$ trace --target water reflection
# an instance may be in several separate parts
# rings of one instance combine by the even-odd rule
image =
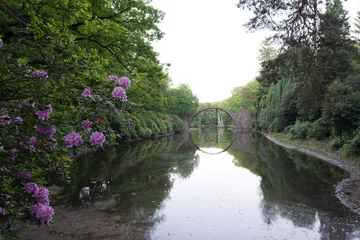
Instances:
[[[143,239],[271,239],[360,239],[359,217],[342,205],[334,195],[334,184],[348,175],[337,167],[322,161],[291,150],[287,150],[269,142],[264,137],[249,133],[237,134],[226,130],[222,132],[206,130],[200,132],[192,132],[190,136],[175,136],[138,143],[132,143],[89,153],[79,157],[71,170],[71,184],[67,190],[70,194],[69,206],[92,207],[93,203],[114,199],[115,205],[104,210],[111,214],[121,215],[121,222],[136,226],[130,230],[129,235],[135,234]],[[206,152],[218,152],[231,145],[227,152],[217,155],[209,155],[196,149],[193,143]]]

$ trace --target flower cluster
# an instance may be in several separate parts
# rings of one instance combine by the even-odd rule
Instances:
[[[21,181],[28,180],[31,178],[31,174],[29,172],[23,171],[19,173],[18,177]]]
[[[82,145],[83,141],[82,137],[79,133],[73,132],[67,135],[64,140],[67,148],[69,148],[78,147]]]
[[[105,141],[105,137],[103,133],[101,132],[94,132],[90,137],[90,142],[92,146],[97,147],[102,147]]]
[[[82,121],[82,126],[84,130],[84,131],[89,132],[93,131],[92,130],[91,126],[92,122],[87,119],[87,120]]]
[[[50,114],[52,111],[52,107],[49,105],[46,106],[35,112],[35,114],[38,118],[40,120],[48,120],[50,118]]]
[[[112,92],[112,96],[115,98],[118,98],[122,100],[126,100],[127,98],[125,90],[121,87],[115,87]]]
[[[46,72],[43,70],[35,70],[37,71],[33,72],[32,76],[35,77],[39,77],[40,79],[40,77],[46,80],[47,78],[48,80],[48,76],[47,72]]]
[[[3,41],[0,37],[0,49],[3,45]]]
[[[127,89],[130,85],[130,79],[124,76],[120,78],[113,74],[111,74],[110,76],[109,74],[109,79],[113,81],[118,83],[118,84],[123,87],[115,87],[112,92],[112,97],[120,99],[124,101],[127,99],[126,93],[124,89],[124,88]]]
[[[31,152],[35,152],[35,148],[37,141],[35,136],[31,137],[26,143],[23,141],[19,142],[19,144],[22,148],[30,151]]]
[[[25,185],[24,191],[29,194],[32,194],[32,196],[37,203],[29,207],[30,213],[35,215],[38,221],[42,223],[47,223],[51,221],[54,215],[54,209],[50,206],[48,205],[50,204],[49,195],[48,189],[40,187],[40,189],[36,183],[31,182]]]
[[[110,80],[114,81],[115,82],[119,81],[118,80],[118,77],[116,75],[112,74],[108,76]]]
[[[93,93],[93,90],[90,88],[85,88],[83,91],[82,95],[85,97],[91,97]]]
[[[36,125],[35,127],[37,131],[47,137],[51,137],[56,133],[56,129],[54,125],[55,124],[51,124],[53,125],[47,126]]]
[[[130,82],[129,78],[125,77],[121,77],[118,82],[118,84],[125,87],[126,88],[128,88],[130,86]]]

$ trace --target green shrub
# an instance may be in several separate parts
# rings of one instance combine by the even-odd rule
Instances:
[[[319,119],[311,124],[309,129],[307,138],[313,138],[319,140],[323,140],[328,137],[330,136],[330,127],[328,123],[322,118]]]
[[[345,153],[349,156],[356,156],[360,155],[360,131],[359,133],[360,128],[358,128],[355,133],[353,138],[351,140],[347,141],[345,145],[344,146]]]
[[[342,137],[337,137],[331,141],[331,149],[334,151],[339,150],[342,146],[343,148],[344,142],[345,144],[345,139]]]
[[[291,127],[287,135],[290,139],[294,140],[295,139],[306,139],[308,135],[308,131],[311,125],[311,123],[307,121],[305,122],[301,122],[297,120],[295,124]]]

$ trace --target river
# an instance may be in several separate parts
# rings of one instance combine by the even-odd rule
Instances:
[[[322,239],[351,240],[360,239],[360,216],[351,212],[335,197],[335,184],[348,176],[347,172],[322,160],[291,150],[280,147],[258,134],[248,133],[235,133],[229,130],[204,129],[193,131],[188,135],[178,135],[124,144],[92,152],[79,156],[70,170],[71,182],[55,200],[59,202],[66,202],[66,206],[56,207],[55,223],[50,230],[41,228],[33,230],[22,239],[119,239],[180,240],[193,239],[197,240],[280,239]]]

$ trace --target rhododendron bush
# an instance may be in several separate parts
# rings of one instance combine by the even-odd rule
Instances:
[[[9,239],[15,222],[32,220],[37,223],[48,224],[56,217],[51,191],[46,190],[49,185],[69,184],[68,169],[74,155],[88,148],[100,148],[110,144],[132,138],[150,137],[151,135],[177,131],[181,128],[181,120],[175,116],[170,117],[163,112],[170,81],[150,43],[161,38],[163,34],[156,25],[163,18],[163,13],[153,8],[148,1],[137,0],[131,1],[117,1],[112,4],[105,0],[93,1],[67,1],[63,0],[49,1],[32,1],[12,0],[2,2],[0,10],[0,174],[0,236]]]

